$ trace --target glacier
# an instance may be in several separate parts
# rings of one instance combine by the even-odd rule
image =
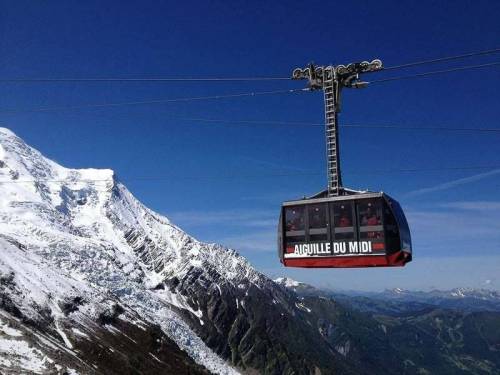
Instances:
[[[125,370],[144,374],[171,373],[207,374],[268,373],[305,374],[350,371],[350,366],[329,342],[322,329],[311,329],[317,320],[321,328],[325,322],[294,292],[304,284],[285,279],[274,281],[257,271],[235,250],[213,243],[204,243],[187,234],[165,217],[144,206],[110,169],[70,169],[51,161],[8,129],[0,128],[0,311],[1,315],[0,348],[0,371],[47,373],[121,374]],[[19,331],[20,336],[8,336],[13,329]]]
[[[239,372],[210,349],[179,315],[179,309],[184,309],[196,316],[202,325],[204,317],[196,306],[191,306],[182,294],[154,287],[173,277],[180,278],[194,268],[216,275],[218,279],[237,284],[244,279],[258,285],[268,282],[265,277],[252,268],[248,262],[234,251],[215,244],[205,244],[188,235],[164,217],[147,208],[136,199],[109,169],[68,169],[46,158],[6,128],[0,128],[0,269],[3,275],[13,274],[18,286],[22,287],[27,298],[19,303],[27,317],[37,314],[30,306],[44,306],[56,320],[61,313],[57,303],[73,295],[85,295],[88,300],[99,300],[101,295],[112,295],[147,321],[160,325],[162,330],[196,361],[212,372],[222,374],[235,374]],[[72,346],[62,328],[56,328],[68,349]]]

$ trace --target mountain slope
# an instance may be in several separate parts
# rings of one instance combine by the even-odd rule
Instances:
[[[500,374],[500,312],[488,311],[489,307],[483,311],[458,308],[450,309],[414,301],[389,299],[382,300],[376,292],[372,294],[378,298],[334,294],[330,291],[320,290],[300,282],[281,278],[276,281],[297,292],[305,305],[311,310],[310,320],[316,323],[327,341],[345,355],[345,359],[360,372],[383,374],[420,373],[451,374]],[[496,293],[486,293],[491,299],[496,299]],[[450,295],[454,292],[449,293],[443,292],[429,294]],[[421,291],[418,295],[423,298]]]
[[[500,313],[465,314],[426,307],[414,312],[409,306],[401,317],[397,308],[377,305],[374,312],[391,311],[392,315],[378,315],[359,311],[327,294],[319,294],[310,286],[284,279],[274,282],[258,272],[233,250],[214,244],[200,243],[163,217],[143,206],[109,170],[67,169],[47,159],[8,130],[0,127],[0,373],[158,374],[253,373],[272,374],[384,374],[448,372],[453,373],[498,373],[498,362]]]
[[[248,372],[304,374],[313,373],[354,372],[333,347],[326,345],[320,333],[310,327],[307,309],[301,306],[295,294],[278,285],[252,268],[248,262],[234,251],[215,244],[204,244],[186,234],[167,219],[144,207],[117,179],[112,171],[89,169],[77,170],[64,168],[44,157],[7,129],[0,128],[0,235],[2,250],[10,246],[1,259],[3,268],[1,277],[14,280],[3,289],[2,298],[8,301],[5,311],[22,311],[21,319],[32,322],[33,327],[47,326],[54,339],[61,345],[79,347],[73,341],[81,342],[79,335],[70,337],[64,326],[69,319],[78,318],[79,308],[66,316],[58,310],[70,300],[85,301],[94,314],[78,323],[80,331],[96,330],[95,324],[107,329],[107,315],[115,325],[130,316],[140,316],[138,325],[156,326],[194,361],[214,373],[228,374],[244,371]],[[31,273],[41,278],[30,278],[31,284],[14,293],[27,271],[18,265],[31,264]],[[95,363],[95,358],[79,351],[76,356],[86,363]],[[73,285],[71,294],[59,284]],[[115,301],[100,306],[106,298]],[[20,298],[12,298],[17,292]],[[10,261],[17,256],[19,261]]]
[[[117,182],[111,170],[73,170],[64,168],[45,158],[8,130],[0,129],[0,179],[5,182],[0,185],[0,235],[6,238],[13,239],[25,249],[29,258],[37,257],[43,265],[56,269],[68,277],[79,280],[96,289],[111,293],[150,322],[160,325],[163,331],[194,359],[214,372],[229,373],[233,372],[189,327],[171,306],[176,305],[190,309],[181,296],[174,295],[164,296],[149,290],[175,271],[178,275],[193,264],[199,264],[214,256],[208,246],[206,251],[200,251],[204,246],[186,235],[166,219],[156,215],[136,201],[121,183]],[[139,235],[134,244],[139,244],[140,239],[148,240],[150,244],[133,247],[127,243],[126,235],[131,227]],[[50,314],[55,315],[54,309],[50,309]]]
[[[87,374],[120,374],[124,372],[157,373],[161,372],[207,374],[202,367],[197,365],[169,338],[158,327],[143,319],[134,311],[121,305],[118,299],[98,291],[77,280],[62,275],[43,264],[40,259],[12,240],[0,239],[0,373],[8,373],[17,371],[35,373],[77,372]]]

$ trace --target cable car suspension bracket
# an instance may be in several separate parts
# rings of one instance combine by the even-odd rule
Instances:
[[[339,65],[317,66],[311,63],[305,68],[297,68],[293,70],[292,77],[293,80],[308,79],[308,87],[310,91],[323,90],[325,107],[326,148],[327,156],[328,196],[338,196],[343,194],[342,182],[341,177],[338,138],[338,114],[340,111],[340,95],[342,88],[365,88],[369,83],[359,80],[359,74],[378,71],[383,69],[381,60],[376,59],[370,62],[366,61],[358,63],[351,63],[347,65]]]

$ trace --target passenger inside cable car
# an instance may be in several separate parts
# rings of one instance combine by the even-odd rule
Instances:
[[[314,229],[326,227],[326,214],[323,206],[312,206],[310,209],[310,217],[309,224],[310,228],[314,228]]]
[[[353,215],[353,207],[352,202],[346,202],[342,203],[333,203],[334,229],[334,240],[350,240],[354,238]]]
[[[328,240],[327,205],[323,204],[314,204],[309,206],[308,211],[309,215],[308,219],[309,233],[309,240],[312,242],[323,242]]]
[[[360,223],[360,239],[366,239],[383,238],[384,234],[383,229],[381,218],[382,218],[382,208],[381,201],[370,201],[359,204]]]
[[[287,202],[283,205],[280,221],[284,227],[278,226],[278,246],[280,258],[285,266],[300,267],[358,267],[381,266],[402,266],[411,260],[411,239],[407,222],[401,208],[397,202],[383,193],[366,192],[346,196],[327,198],[319,197]]]
[[[287,210],[286,225],[286,230],[289,231],[295,231],[304,230],[304,207],[298,207],[292,210]]]

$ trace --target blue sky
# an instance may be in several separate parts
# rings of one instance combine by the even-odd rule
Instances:
[[[400,287],[419,289],[465,286],[500,288],[500,169],[434,171],[423,173],[376,173],[381,170],[500,165],[500,135],[489,133],[340,128],[344,184],[352,188],[384,190],[399,200],[407,212],[414,241],[414,261],[404,269],[350,270],[297,270],[281,268],[275,254],[275,228],[281,201],[320,191],[326,185],[323,128],[311,126],[283,125],[252,126],[230,121],[253,120],[323,122],[321,93],[303,93],[219,100],[50,111],[26,111],[31,108],[149,100],[300,88],[304,83],[281,81],[240,83],[0,83],[0,122],[51,158],[68,167],[112,168],[143,203],[167,216],[196,238],[233,246],[269,276],[287,275],[318,285],[342,289],[378,289]],[[499,1],[363,1],[353,2],[235,1],[227,2],[175,1],[3,1],[0,10],[0,78],[172,77],[245,76],[289,76],[293,68],[313,61],[325,65],[380,58],[387,66],[425,59],[500,47]],[[500,67],[375,85],[365,89],[344,92],[341,124],[472,127],[500,127],[498,97]],[[500,55],[404,71],[377,73],[376,78],[500,60]],[[212,123],[189,121],[194,117],[224,120]],[[161,181],[137,181],[141,177],[163,177]]]

